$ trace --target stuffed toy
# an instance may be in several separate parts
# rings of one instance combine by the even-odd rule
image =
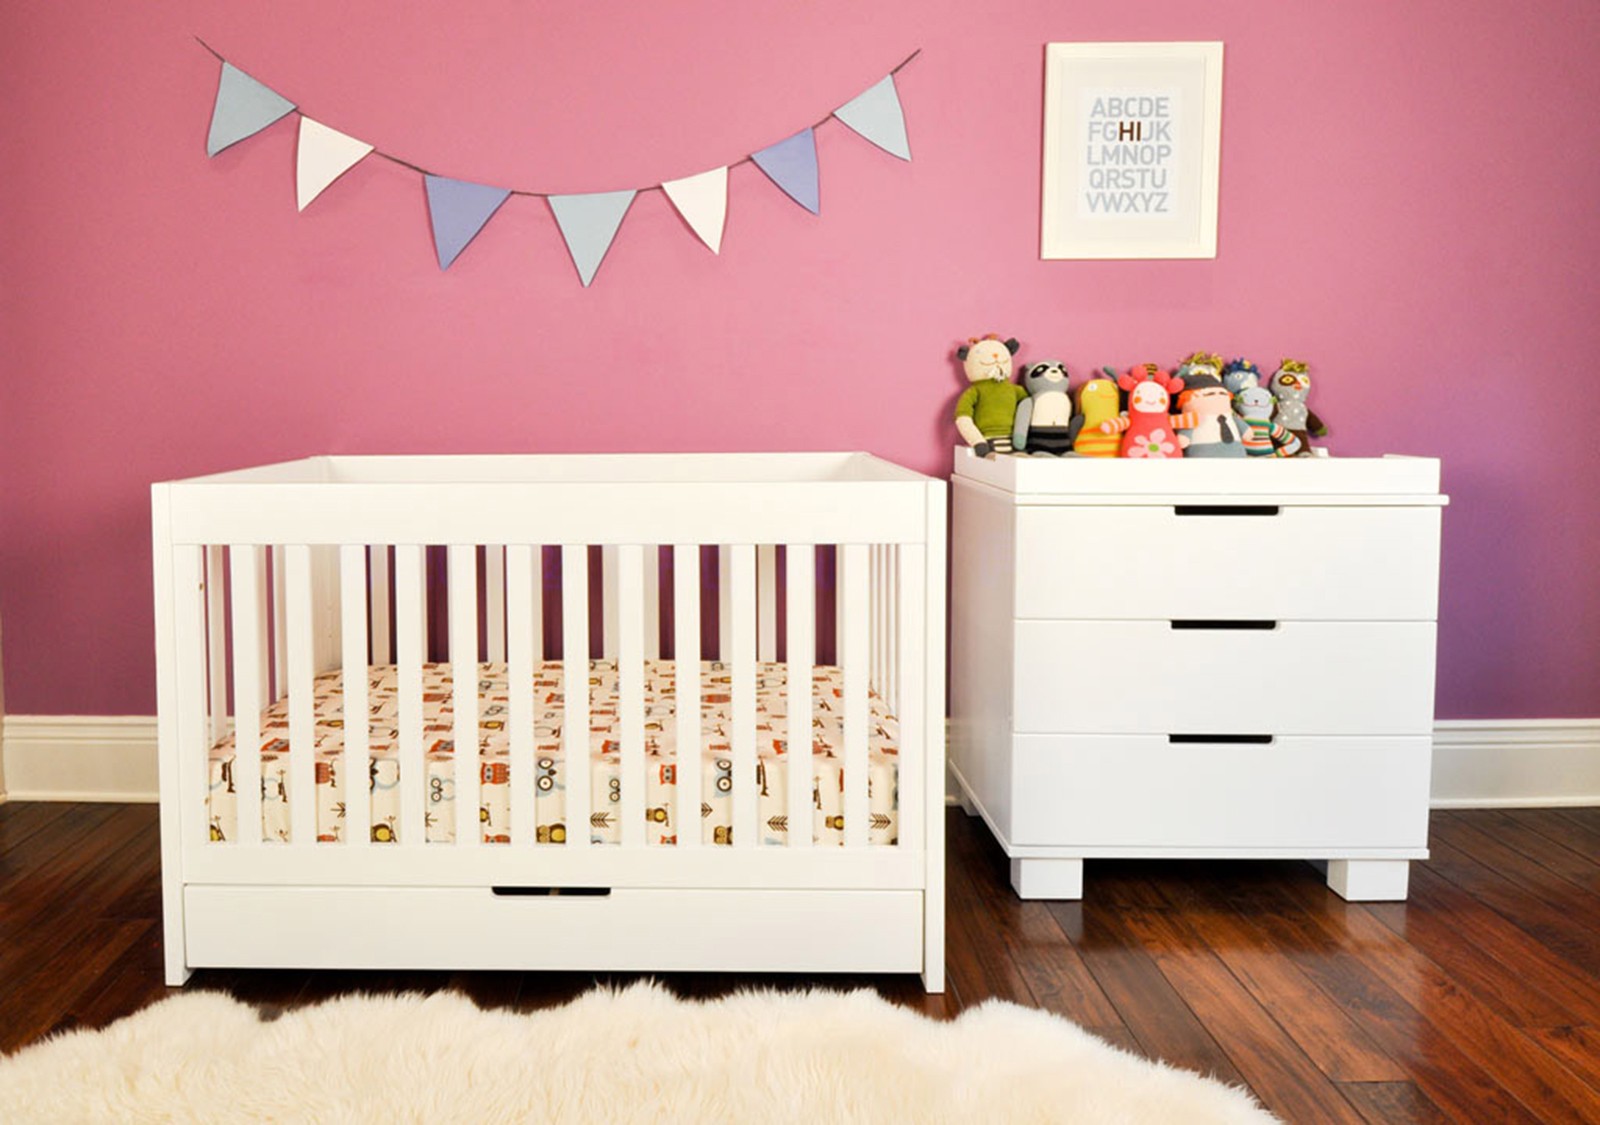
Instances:
[[[973,338],[956,350],[957,357],[962,360],[969,385],[959,398],[955,409],[954,420],[959,433],[979,457],[1012,452],[1012,431],[1018,405],[1027,395],[1026,389],[1012,381],[1012,357],[1020,346],[1015,337],[1001,342],[996,334],[990,334],[980,338]]]
[[[1117,378],[1118,387],[1128,392],[1128,409],[1117,418],[1101,423],[1101,432],[1122,434],[1118,455],[1125,458],[1164,459],[1182,457],[1187,438],[1178,434],[1178,428],[1193,424],[1194,415],[1170,414],[1171,395],[1183,387],[1182,381],[1151,362],[1134,367]]]
[[[1116,372],[1106,366],[1103,377],[1096,375],[1078,388],[1078,412],[1073,421],[1074,434],[1073,451],[1081,456],[1100,457],[1114,457],[1118,456],[1119,440],[1115,433],[1103,430],[1102,423],[1117,421],[1120,409],[1120,397]]]
[[[1186,380],[1191,377],[1205,375],[1220,379],[1223,367],[1222,357],[1214,353],[1196,352],[1182,360],[1174,374],[1179,378]]]
[[[1071,427],[1073,411],[1069,390],[1069,372],[1064,363],[1056,360],[1046,360],[1023,367],[1022,384],[1028,395],[1017,407],[1012,433],[1012,442],[1016,452],[1061,455],[1071,451],[1073,435]]]
[[[1220,379],[1200,367],[1192,367],[1193,373],[1182,378],[1184,388],[1178,395],[1177,404],[1180,414],[1194,420],[1179,432],[1187,439],[1184,457],[1246,457],[1241,428],[1233,413],[1232,399]]]
[[[1222,370],[1221,379],[1230,395],[1236,396],[1242,391],[1250,387],[1260,386],[1260,373],[1258,367],[1252,362],[1243,358],[1237,358],[1228,362]]]
[[[1243,445],[1248,456],[1273,456],[1288,457],[1297,455],[1303,447],[1300,439],[1272,418],[1277,402],[1266,388],[1252,385],[1244,388],[1234,396],[1235,409],[1244,423]]]
[[[1271,391],[1277,401],[1277,421],[1300,440],[1302,448],[1297,455],[1309,456],[1311,448],[1310,435],[1325,436],[1329,432],[1326,426],[1308,406],[1307,399],[1312,385],[1307,364],[1303,361],[1283,359],[1271,380]]]

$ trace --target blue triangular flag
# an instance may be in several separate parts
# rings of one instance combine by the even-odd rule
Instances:
[[[609,247],[636,193],[632,190],[568,195],[550,195],[548,200],[584,285],[589,285]]]
[[[819,191],[817,158],[813,130],[808,128],[799,133],[752,154],[752,159],[770,179],[795,201],[815,214],[819,214]]]
[[[209,158],[235,143],[253,135],[296,109],[295,105],[229,63],[223,62],[207,143],[207,154]]]
[[[834,116],[875,145],[900,158],[910,160],[910,152],[903,112],[892,74],[835,111]]]
[[[511,194],[508,190],[429,174],[425,174],[425,184],[437,256],[441,269],[447,269]]]

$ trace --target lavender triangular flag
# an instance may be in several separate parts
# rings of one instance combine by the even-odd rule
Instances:
[[[425,180],[432,229],[440,269],[447,269],[511,194],[509,190],[427,174]]]
[[[584,286],[589,285],[609,247],[636,193],[632,190],[568,195],[550,195],[548,200]]]
[[[294,104],[229,63],[223,62],[220,79],[207,141],[207,154],[210,158],[235,143],[253,135],[297,108]]]
[[[866,139],[889,153],[906,160],[911,158],[903,112],[894,81],[891,74],[834,112],[834,116]]]
[[[819,190],[817,157],[813,129],[807,128],[799,133],[752,154],[752,159],[771,180],[794,200],[814,214],[819,214]]]

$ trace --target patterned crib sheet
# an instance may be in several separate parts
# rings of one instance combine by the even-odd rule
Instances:
[[[676,668],[672,660],[645,661],[644,700],[647,841],[658,846],[677,840]],[[719,661],[701,664],[701,840],[708,845],[732,844],[731,668]],[[621,839],[621,726],[616,663],[605,659],[589,665],[591,842],[616,845]],[[812,838],[817,845],[842,846],[844,840],[842,670],[821,664],[813,670]],[[565,792],[570,775],[562,748],[564,672],[559,660],[538,664],[534,678],[535,820],[538,843],[563,843],[567,837]],[[757,806],[763,845],[787,842],[787,665],[763,662],[756,671]],[[509,680],[504,662],[479,665],[480,790],[478,816],[485,844],[510,843]],[[453,842],[457,825],[453,751],[453,687],[449,663],[423,665],[423,735],[427,842]],[[398,687],[396,666],[379,664],[368,669],[371,840],[394,843],[399,834]],[[336,669],[314,679],[316,819],[318,840],[337,843],[353,828],[346,820],[342,673]],[[874,690],[868,698],[868,842],[879,846],[898,842],[898,721]],[[280,699],[261,714],[262,834],[267,842],[290,839],[288,703]],[[230,735],[210,749],[208,813],[212,841],[234,840],[238,832],[234,737]]]

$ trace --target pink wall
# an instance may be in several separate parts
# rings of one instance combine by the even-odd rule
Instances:
[[[1411,452],[1444,458],[1447,492],[1438,712],[1443,718],[1600,715],[1596,402],[1585,367],[1600,353],[1594,272],[1600,259],[1599,9],[1589,0],[1284,3],[1273,0],[967,4],[944,0],[651,4],[598,0],[240,5],[179,0],[113,5],[66,1],[8,7],[0,69],[0,595],[9,706],[20,713],[152,713],[148,482],[318,452],[865,448],[931,473],[947,468],[956,340],[995,329],[1076,367],[1175,359],[1194,348],[1314,361],[1316,408],[1334,425],[1336,453]],[[1037,256],[1043,45],[1050,40],[1223,39],[1227,48],[1219,258],[1200,262],[1041,262]],[[378,160],[359,165],[302,215],[293,206],[293,118],[208,161],[202,151],[218,72],[196,33],[320,120],[448,175],[539,190],[584,191],[655,183],[731,160],[816,120],[920,46],[900,81],[916,160],[901,164],[835,123],[821,130],[822,216],[802,212],[748,164],[734,170],[724,254],[710,255],[656,192],[639,197],[592,289],[582,289],[543,203],[514,198],[447,274],[434,263],[420,178]]]

